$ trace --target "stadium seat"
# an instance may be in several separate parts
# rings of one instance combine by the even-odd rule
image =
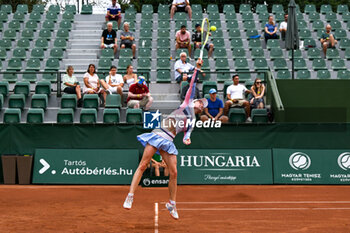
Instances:
[[[64,52],[62,48],[52,48],[50,51],[50,57],[52,58],[56,58],[60,60],[63,59]]]
[[[285,59],[283,58],[277,58],[275,59],[273,64],[274,68],[275,71],[284,70],[288,70],[288,67]]]
[[[347,38],[347,32],[343,29],[337,29],[334,34],[337,39],[337,40],[341,40]]]
[[[217,58],[215,61],[216,70],[226,70],[230,69],[227,58]],[[204,65],[203,68],[204,70]]]
[[[159,4],[158,7],[158,14],[164,12],[169,12],[169,5],[165,4]],[[194,12],[193,5],[195,4],[192,4],[192,9]]]
[[[30,40],[27,38],[23,38],[19,40],[18,39],[17,46],[17,47],[24,48],[28,50],[30,47]],[[6,40],[1,40],[5,43],[6,43]],[[12,41],[7,41],[10,42]],[[2,45],[1,47],[3,47]]]
[[[339,51],[336,49],[327,49],[326,56],[326,58],[331,60],[332,59],[340,58]]]
[[[8,104],[9,108],[17,108],[23,110],[25,106],[25,98],[24,94],[13,94],[9,96],[9,102]]]
[[[339,48],[342,50],[344,50],[348,48],[350,48],[350,39],[348,38],[344,39],[342,39],[339,44]]]
[[[319,70],[323,70],[327,69],[326,64],[324,59],[317,58],[312,61],[312,66],[315,71]]]
[[[296,79],[310,79],[311,77],[310,71],[308,70],[298,70],[297,73],[296,77],[298,78]]]
[[[330,23],[330,24],[332,28],[332,30],[342,29],[342,25],[340,21],[336,20],[332,20]]]
[[[170,30],[168,29],[164,29],[158,28],[158,37],[161,38],[170,38]]]
[[[60,66],[59,60],[55,58],[49,58],[46,62],[46,64],[45,69],[54,70],[59,70]]]
[[[304,13],[308,14],[314,12],[318,12],[316,10],[316,6],[313,4],[307,4],[306,6],[305,4]]]
[[[0,48],[0,60],[6,60],[7,58],[7,53],[6,49],[2,48]]]
[[[182,20],[180,21],[185,20],[186,20],[187,14],[188,13],[182,12],[178,12],[174,15],[174,19],[175,21]]]
[[[208,4],[207,8],[207,12],[210,13],[219,13],[218,5],[216,4]]]
[[[240,12],[241,14],[247,12],[251,12],[251,5],[249,4],[240,4],[239,10],[239,14]]]
[[[244,58],[246,57],[246,53],[244,48],[233,48],[232,53],[232,55],[233,59],[240,58]],[[226,56],[227,58],[227,55]]]
[[[265,57],[264,52],[265,51],[261,48],[252,48],[251,51],[251,55],[252,59],[261,58]]]
[[[337,73],[337,78],[340,79],[350,79],[350,71],[348,70],[339,70]]]
[[[208,94],[210,89],[215,88],[217,91],[217,83],[214,81],[204,81],[202,87],[202,91],[203,95],[206,94]]]
[[[57,70],[55,70],[45,69],[44,72],[46,73],[43,73],[42,79],[46,81],[55,82],[57,81]]]
[[[170,70],[170,62],[169,58],[158,58],[157,61],[157,70]]]
[[[237,70],[249,70],[249,67],[248,62],[246,58],[237,58],[236,60],[235,58],[234,66],[236,69]]]
[[[13,51],[13,55],[12,57],[14,58],[18,58],[22,60],[26,59],[26,50],[23,48],[15,48]]]
[[[34,57],[30,58],[27,62],[26,69],[28,70],[35,71],[39,71],[41,67],[40,59],[38,58],[32,58]]]
[[[323,4],[322,6],[321,4],[320,12],[321,14],[325,14],[331,12],[332,12],[332,8],[331,5],[327,4]]]
[[[304,39],[304,46],[306,50],[310,48],[314,48],[316,47],[316,43],[314,39],[312,38],[306,38],[308,39]]]
[[[119,123],[120,117],[120,113],[119,109],[104,109],[103,116],[103,122],[106,123]]]
[[[286,13],[282,12],[279,12],[275,14],[275,21],[278,23],[282,22],[283,20],[284,22],[284,14]]]
[[[226,49],[225,43],[223,38],[214,38],[212,39],[212,43],[213,43],[215,48],[224,48],[226,51],[225,47]]]
[[[267,22],[268,18],[270,14],[267,12],[265,13],[260,13],[258,16],[259,22],[262,23],[262,28],[264,28],[266,23],[264,22]]]
[[[121,106],[121,96],[118,94],[110,94],[108,95],[107,95],[106,99],[106,103],[105,108],[120,108]]]
[[[8,61],[8,65],[7,69],[9,70],[16,71],[20,71],[22,68],[22,63],[21,59],[17,58],[12,58]]]
[[[8,20],[8,16],[6,12],[0,11],[0,21],[3,22],[7,22]]]
[[[337,13],[339,14],[343,14],[349,12],[349,10],[348,5],[338,5],[337,8]]]
[[[151,59],[147,58],[138,58],[137,67],[137,71],[141,72],[143,72],[141,71],[146,72],[151,70]]]
[[[47,50],[49,45],[48,42],[48,40],[43,38],[38,38],[35,42],[35,47],[37,48],[41,48],[45,50]]]
[[[152,29],[149,29],[141,27],[140,32],[140,38],[150,38],[154,37],[152,35]]]
[[[65,12],[62,16],[62,20],[66,20],[72,22],[74,21],[74,14],[71,12]]]
[[[246,30],[246,37],[249,38],[254,37],[260,34],[257,30],[253,29],[250,29]]]
[[[98,109],[99,105],[99,98],[97,94],[85,94],[83,97],[83,107],[86,108],[93,108]]]
[[[115,59],[114,58],[114,53],[113,49],[107,48],[102,50],[101,51],[101,58]]]
[[[144,13],[148,13],[146,12],[150,13],[153,13],[153,6],[150,4],[142,4],[142,7],[141,12]]]
[[[43,4],[35,4],[34,6],[33,4],[33,8],[32,12],[36,12],[42,14],[44,13],[45,9]]]
[[[170,16],[169,11],[163,12],[159,12],[158,10],[158,20],[169,20],[170,18]],[[196,19],[196,12],[193,12],[193,16],[194,18],[192,19]]]
[[[32,11],[30,15],[29,16],[29,20],[33,21],[34,22],[40,22],[41,20],[41,13],[36,11]]]
[[[34,39],[34,31],[31,29],[24,29],[21,34],[22,38],[32,40]]]
[[[277,79],[289,79],[291,78],[291,74],[290,71],[286,70],[278,70],[277,75],[276,74]]]
[[[255,21],[251,20],[248,20],[243,22],[243,26],[245,31],[250,30],[256,30],[256,28]]]
[[[350,60],[350,48],[347,48],[344,53],[344,57],[346,60]]]
[[[342,19],[344,22],[348,22],[349,23],[350,20],[350,12],[346,12],[348,13],[344,13],[342,16]],[[347,26],[348,30],[350,28],[349,25],[348,23],[348,27]]]
[[[307,55],[310,60],[321,58],[321,50],[317,48],[311,48],[307,50]]]
[[[331,63],[332,68],[334,71],[341,70],[345,70],[346,68],[346,66],[344,60],[339,58],[334,59],[332,61],[332,65]]]
[[[231,42],[231,48],[243,48],[243,43],[241,38],[232,38],[230,44]]]
[[[141,23],[141,28],[144,29],[152,29],[153,25],[153,21],[151,20],[142,20]]]
[[[48,106],[48,96],[44,94],[33,94],[31,102],[31,107],[34,108],[40,108],[46,110],[46,109]]]
[[[73,109],[69,108],[65,109],[59,109],[58,113],[57,114],[57,123],[73,123],[74,121],[74,113]]]
[[[9,50],[12,48],[12,41],[11,39],[7,39],[3,38],[4,39],[0,40],[0,47],[4,49]]]
[[[294,50],[294,58],[303,58],[301,51],[302,50]],[[288,58],[291,59],[292,59],[292,50],[289,50],[288,54]]]
[[[314,22],[313,20],[312,27],[314,31],[316,31],[321,29],[322,31],[325,27],[323,21],[319,20],[315,20]]]
[[[294,61],[294,69],[297,70],[306,70],[307,68],[305,60],[302,58],[295,58]]]
[[[200,50],[199,49],[195,49],[197,50],[194,50],[194,59],[197,60],[199,58],[200,54]],[[203,51],[203,56],[205,59],[208,55],[208,52],[205,48]],[[187,61],[189,61],[189,59],[187,56]]]
[[[26,81],[18,81],[20,82],[16,82],[14,89],[14,93],[17,94],[23,94],[26,98],[29,95],[30,91],[30,83]]]
[[[262,47],[260,39],[250,39],[248,43],[248,45],[249,49],[256,48],[260,48]]]
[[[24,14],[27,14],[28,12],[28,5],[26,4],[18,4],[16,8],[16,12],[20,12]]]
[[[62,29],[71,30],[72,28],[72,23],[70,21],[66,20],[62,20],[59,25],[59,28]]]
[[[226,22],[226,26],[228,30],[237,30],[239,28],[238,23],[238,21],[236,20],[231,20]]]
[[[3,34],[3,37],[4,39],[15,40],[17,36],[16,30],[12,29],[7,29],[9,30],[5,30]]]
[[[89,124],[96,123],[97,119],[97,110],[92,108],[83,108],[80,113],[80,123]]]
[[[133,57],[132,50],[128,48],[124,48],[126,49],[121,49],[119,55],[120,58],[127,58],[131,59]]]
[[[216,31],[212,32],[211,32],[213,40],[214,39],[223,39],[223,33],[222,29],[217,29]]]
[[[202,5],[198,4],[192,4],[191,7],[193,12],[203,12]],[[169,5],[167,9],[169,12]]]
[[[55,23],[56,23],[58,18],[58,14],[54,12],[50,12],[50,11],[46,13],[46,17],[45,19],[49,21],[51,21]]]
[[[92,5],[82,5],[81,14],[92,14],[93,10],[92,12],[93,8],[92,10]]]
[[[5,81],[10,82],[12,83],[17,81],[17,76],[16,71],[12,70],[6,70],[6,73],[3,74],[3,76],[2,80]]]
[[[17,32],[20,30],[21,26],[20,22],[16,20],[12,20],[10,23],[9,21],[8,28],[16,31]]]
[[[277,58],[282,58],[284,57],[283,52],[281,48],[277,47],[278,48],[271,48],[270,51],[270,59],[273,60]]]
[[[228,13],[235,12],[235,6],[232,4],[224,4],[223,11],[223,13],[227,14]]]
[[[138,53],[138,57],[143,58],[147,58],[151,57],[152,54],[152,50],[148,48],[139,48]],[[169,52],[169,56],[166,56],[170,58],[170,50],[168,49]],[[165,50],[167,50],[166,48]],[[159,51],[158,49],[157,51]]]
[[[280,13],[284,13],[284,10],[282,5],[280,4],[273,4],[272,9],[272,14]]]
[[[254,67],[255,71],[268,71],[269,69],[269,67],[265,58],[256,58],[254,61]]]
[[[302,40],[307,38],[311,38],[312,36],[311,31],[308,29],[300,29],[299,32],[299,38]]]
[[[158,21],[158,29],[165,29],[169,30],[170,26],[170,24],[169,20],[162,20]]]
[[[316,20],[320,20],[320,14],[317,12],[310,12],[308,16],[309,17],[309,21],[312,22]]]
[[[145,12],[141,14],[141,20],[144,21],[148,20],[152,21],[153,19],[153,13],[151,12]]]
[[[60,12],[60,6],[58,5],[53,5],[55,4],[51,5],[50,5],[48,9],[48,12],[51,13],[59,14]]]
[[[157,80],[156,78],[157,83],[169,83],[171,82],[171,78],[170,71],[168,70],[157,70]]]
[[[65,12],[69,12],[73,14],[77,14],[76,13],[77,10],[75,5],[66,5],[65,10]]]
[[[46,20],[43,22],[42,29],[47,29],[53,31],[55,27],[55,25],[54,21],[48,20]]]
[[[337,20],[337,16],[336,13],[331,12],[327,12],[325,18],[327,22],[331,22],[333,20]]]
[[[59,29],[56,34],[57,39],[58,38],[61,38],[67,40],[68,40],[69,36],[69,30],[67,29]]]
[[[4,113],[3,122],[7,124],[11,124],[20,123],[21,121],[21,110],[17,108],[7,108]]]
[[[256,7],[255,12],[260,15],[262,13],[268,13],[267,5],[261,4],[257,4]]]
[[[132,109],[128,108],[126,111],[126,122],[129,123],[140,123],[144,120],[143,119],[142,109]]]
[[[132,62],[130,58],[120,58],[118,62],[118,66],[117,68],[119,72],[123,70],[127,71],[126,70],[126,67],[131,64],[132,64]],[[108,69],[109,71],[109,68]]]
[[[7,96],[9,92],[9,83],[6,81],[0,81],[0,94],[3,96]]]
[[[331,77],[331,75],[329,71],[327,70],[318,70],[317,73],[317,78],[320,79],[330,79]]]
[[[152,48],[152,40],[150,39],[141,39],[139,40],[139,44],[138,48]],[[169,49],[170,47],[170,41],[169,43]]]
[[[63,96],[62,94],[61,101],[61,108],[68,108],[75,109],[77,105],[77,98],[76,94],[64,94]]]
[[[251,118],[253,123],[266,123],[268,122],[268,118],[267,109],[252,109],[251,114]]]
[[[12,6],[9,4],[2,4],[1,7],[1,11],[6,13],[9,14],[13,13]]]
[[[23,23],[25,18],[25,14],[21,12],[15,12],[15,14],[13,16],[13,20],[15,20],[21,23]]]
[[[220,58],[226,58],[227,60],[227,55],[226,48],[215,48],[214,53],[214,57],[215,59]]]
[[[246,120],[246,114],[244,108],[230,108],[228,116],[229,116],[229,122],[236,123],[244,123]]]
[[[23,73],[22,78],[23,81],[27,81],[32,83],[37,81],[37,76],[36,71],[28,69],[27,69],[24,71],[28,73]]]
[[[98,64],[98,70],[109,70],[112,65],[112,60],[108,58],[100,58]]]

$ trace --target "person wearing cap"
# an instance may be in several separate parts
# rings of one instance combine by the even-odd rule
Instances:
[[[192,17],[192,11],[189,0],[173,0],[171,8],[170,15],[171,20],[173,20],[173,19],[175,12],[187,12],[189,16],[190,21]]]
[[[180,59],[176,61],[174,65],[175,75],[175,80],[179,83],[181,83],[183,81],[187,81],[192,77],[188,73],[194,70],[195,68],[193,65],[187,62],[187,55],[185,52],[181,52],[183,53],[180,53]],[[202,75],[204,78],[206,74],[199,68],[198,69],[198,70]],[[197,65],[198,67],[198,62],[197,61]],[[202,62],[200,63],[202,64]],[[199,66],[200,67],[201,65]]]
[[[196,31],[192,34],[192,40],[194,44],[194,50],[199,49],[202,47],[201,40],[202,42],[201,33],[201,26],[200,24],[196,24],[195,27]],[[208,58],[212,57],[212,55],[214,48],[214,44],[210,43],[207,43],[205,46],[205,48],[208,52]],[[208,34],[211,35],[211,33]],[[205,33],[207,33],[206,31]]]
[[[184,136],[182,140],[185,145],[190,145],[191,141],[190,136],[195,124],[188,124],[196,121],[196,114],[200,114],[207,105],[208,103],[207,99],[194,99],[194,92],[199,73],[198,72],[198,68],[200,68],[202,63],[201,58],[197,63],[197,67],[194,72],[190,82],[190,87],[187,92],[184,102],[180,106],[161,121],[161,126],[148,133],[144,133],[137,136],[138,141],[145,147],[141,161],[133,177],[128,194],[123,205],[124,209],[131,209],[134,198],[134,194],[140,182],[142,176],[155,153],[161,155],[167,166],[169,171],[169,181],[168,185],[169,191],[169,202],[165,205],[170,214],[175,219],[179,219],[179,217],[176,206],[177,184],[177,158],[178,152],[173,141],[176,136],[181,132],[183,132]],[[151,115],[154,117],[159,117],[159,111]]]
[[[189,56],[191,56],[191,45],[190,41],[191,37],[189,30],[188,32],[185,25],[182,25],[180,30],[176,32],[176,50],[180,48],[187,48]]]
[[[202,122],[203,121],[206,121],[210,119],[214,121],[222,121],[220,122],[225,123],[228,121],[228,117],[224,115],[223,114],[223,106],[224,108],[223,102],[221,99],[217,98],[217,93],[216,89],[213,88],[209,90],[209,92],[210,98],[207,99],[208,103],[208,106],[204,109],[204,113],[201,117]]]
[[[131,85],[129,89],[127,101],[127,107],[130,108],[143,108],[146,112],[151,107],[153,102],[153,98],[151,96],[148,88],[145,84],[145,78],[142,76],[140,76],[137,81],[137,82]]]
[[[239,77],[236,73],[232,78],[233,78],[233,84],[228,87],[226,92],[227,96],[227,100],[225,104],[224,110],[224,114],[228,116],[229,108],[234,107],[244,107],[246,113],[248,123],[249,122],[251,122],[250,113],[250,105],[248,101],[246,100],[244,95],[248,93],[251,93],[251,91],[247,89],[244,85],[240,84],[239,83]]]

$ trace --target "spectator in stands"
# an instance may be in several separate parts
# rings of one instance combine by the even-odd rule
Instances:
[[[223,114],[223,109],[224,107],[223,102],[221,99],[217,98],[217,93],[216,89],[213,88],[209,90],[209,92],[210,98],[206,99],[208,100],[208,106],[204,109],[204,113],[201,117],[202,122],[203,121],[206,121],[210,119],[214,121],[220,121],[224,123],[228,121],[228,117],[224,115]]]
[[[327,24],[326,27],[326,31],[323,33],[322,34],[320,40],[323,50],[325,57],[326,55],[327,49],[330,48],[334,49],[338,41],[336,39],[335,35],[331,33],[331,29],[332,29],[330,24]]]
[[[176,32],[176,50],[180,48],[187,48],[189,53],[189,56],[191,56],[191,42],[190,44],[191,37],[190,32],[186,30],[186,26],[184,25],[182,25],[180,30]]]
[[[151,162],[153,168],[154,166],[155,170],[155,176],[160,176],[160,168],[163,168],[164,170],[164,176],[169,176],[169,171],[166,164],[160,155],[156,154],[152,157]]]
[[[121,46],[120,44],[121,49],[128,48],[132,49],[133,57],[135,60],[136,47],[135,42],[135,38],[133,33],[129,31],[130,26],[128,22],[125,22],[124,25],[124,30],[125,31],[121,32]]]
[[[265,91],[265,87],[260,78],[256,78],[254,84],[251,88],[251,94],[252,98],[250,100],[250,104],[252,108],[255,108],[262,109],[265,107],[264,98]]]
[[[181,52],[183,53],[180,53],[180,59],[176,61],[174,66],[175,74],[175,80],[179,83],[181,83],[182,81],[186,81],[192,76],[188,74],[189,72],[194,70],[194,66],[191,64],[187,62],[187,55],[185,52]],[[205,74],[202,70],[198,70],[203,74],[201,75],[205,76]]]
[[[117,70],[116,66],[112,65],[110,68],[110,70],[109,75],[104,79],[106,80],[101,79],[101,81],[100,81],[103,88],[111,94],[115,94],[116,93],[120,95],[122,100],[123,95],[123,91],[124,81],[122,75],[116,73],[117,71]]]
[[[126,71],[127,72],[124,76],[123,79],[126,84],[128,88],[133,84],[137,82],[137,74],[133,73],[133,67],[132,65],[128,65]]]
[[[104,106],[105,105],[106,97],[107,93],[103,90],[105,89],[100,88],[100,81],[96,73],[96,69],[94,64],[89,64],[87,72],[85,73],[83,77],[84,83],[83,93],[86,94],[95,94],[102,95],[103,97],[103,103],[100,105]]]
[[[115,30],[113,29],[113,25],[110,21],[108,24],[107,22],[107,29],[104,30],[101,37],[101,49],[109,48],[113,48],[114,50],[114,54],[116,54],[117,50],[117,34]]]
[[[198,48],[199,50],[202,46],[201,41],[201,26],[200,24],[196,24],[195,26],[196,30],[192,36],[192,40],[194,43],[194,50]],[[208,57],[209,59],[212,55],[214,49],[214,45],[211,43],[207,43],[205,46],[205,48],[208,52]],[[208,34],[211,35],[211,33]]]
[[[265,26],[265,41],[267,44],[267,40],[272,39],[278,39],[277,32],[277,26],[274,22],[273,20],[273,16],[269,16],[268,18],[268,22]]]
[[[285,14],[284,19],[286,20],[280,24],[279,30],[281,34],[282,40],[284,41],[285,39],[287,28],[288,14]]]
[[[180,96],[181,100],[184,101],[185,99],[186,94],[189,88],[189,87],[188,83],[187,85],[183,86],[180,93],[181,93]],[[195,91],[195,97],[193,98],[197,99],[201,99],[202,98],[200,92],[200,91],[197,85],[196,84]]]
[[[153,98],[151,96],[148,88],[145,84],[145,78],[141,75],[138,79],[137,83],[132,84],[129,89],[127,101],[127,107],[130,108],[142,108],[146,111],[149,110],[153,102]]]
[[[106,22],[111,21],[117,21],[118,23],[118,30],[120,27],[122,17],[121,12],[121,8],[120,4],[118,4],[116,0],[112,0],[112,5],[110,5],[107,9],[107,14],[105,18],[106,20]]]
[[[62,79],[62,91],[68,94],[76,94],[77,96],[78,103],[78,107],[80,107],[82,106],[82,102],[81,89],[79,83],[77,79],[73,74],[74,73],[74,69],[72,66],[68,66],[66,72],[67,70],[67,74],[64,75]]]
[[[245,94],[247,93],[251,93],[251,91],[247,89],[244,85],[240,84],[239,83],[239,77],[236,73],[236,75],[233,75],[233,84],[228,87],[227,90],[227,100],[225,104],[224,110],[224,114],[228,116],[229,108],[234,107],[244,107],[245,109],[246,114],[247,118],[247,121],[251,122],[250,113],[250,106],[249,102],[245,99]]]
[[[192,17],[192,10],[190,5],[189,0],[173,0],[170,13],[171,20],[173,20],[173,19],[175,12],[187,12],[189,16],[190,21]]]

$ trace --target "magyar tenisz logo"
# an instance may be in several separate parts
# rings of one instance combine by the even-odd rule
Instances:
[[[339,167],[343,169],[343,170],[347,170],[350,169],[350,152],[345,152],[341,154],[340,154],[338,158],[338,163]]]
[[[289,163],[292,168],[296,170],[305,170],[309,168],[311,164],[311,160],[309,156],[307,154],[300,152],[294,152],[289,158]]]

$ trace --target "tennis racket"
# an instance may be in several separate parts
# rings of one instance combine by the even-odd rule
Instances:
[[[200,55],[199,57],[202,61],[203,55],[203,50],[205,49],[205,45],[207,44],[209,37],[210,27],[208,18],[204,18],[202,21],[201,30],[201,46]]]

